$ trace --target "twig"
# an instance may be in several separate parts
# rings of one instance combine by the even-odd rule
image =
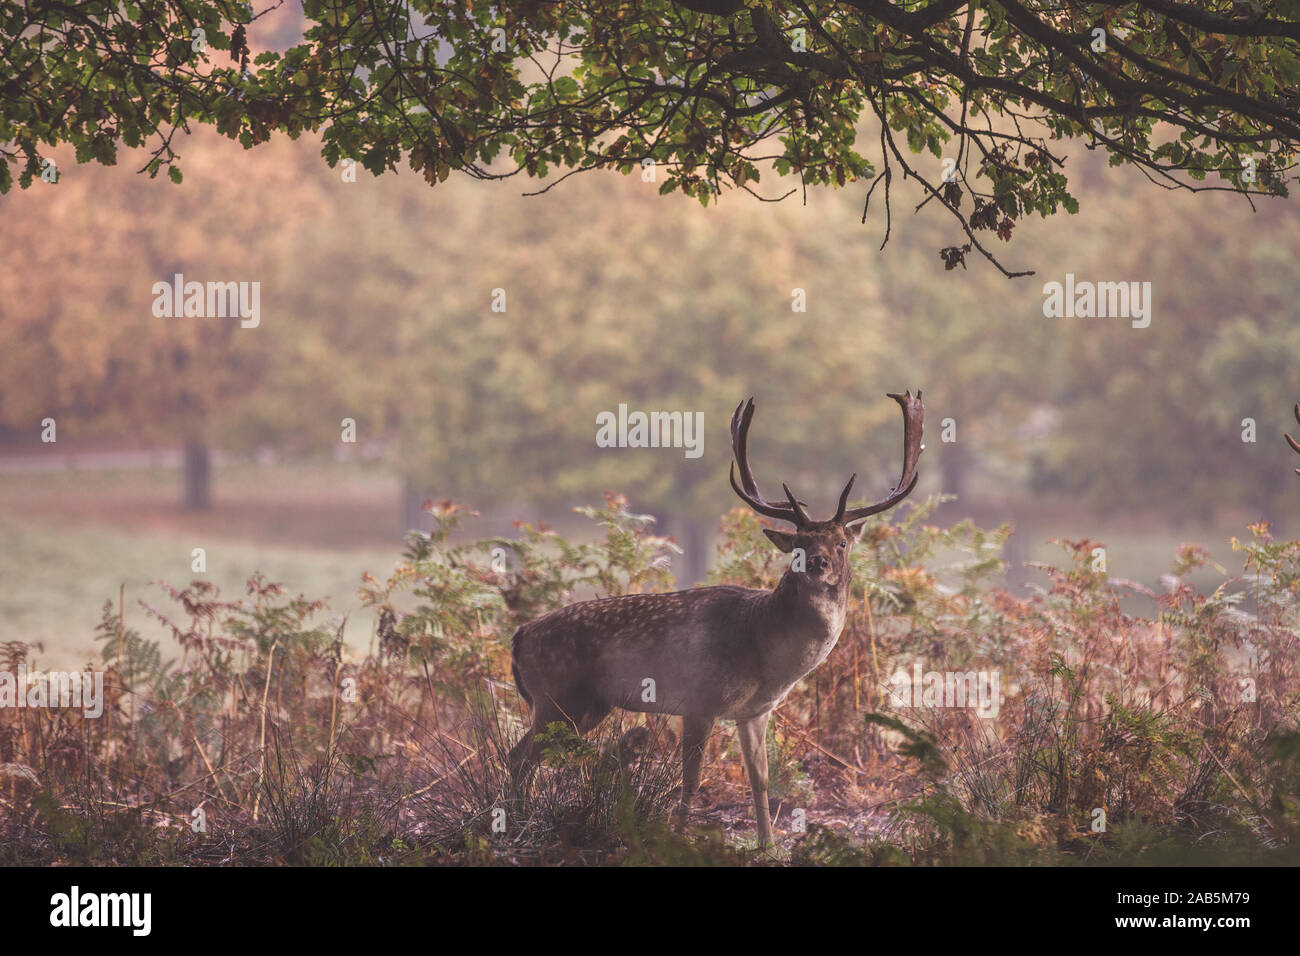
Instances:
[[[269,652],[261,709],[261,722],[259,752],[259,765],[257,787],[252,815],[253,822],[257,822],[265,768],[266,712],[266,707],[269,691],[274,653],[278,646],[278,637]]]
[[[779,723],[794,733],[811,746],[825,755],[843,764],[845,768],[850,769],[865,776],[869,773],[857,764],[828,750],[809,737],[798,725],[778,713],[774,715]]]

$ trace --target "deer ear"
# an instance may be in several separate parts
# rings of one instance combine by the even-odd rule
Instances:
[[[794,549],[796,537],[794,533],[779,531],[771,529],[763,529],[765,535],[784,553],[789,553]]]
[[[864,521],[854,526],[845,529],[850,545],[858,543],[861,539],[869,522]]]

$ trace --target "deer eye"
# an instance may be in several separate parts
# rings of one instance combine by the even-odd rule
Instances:
[[[840,541],[838,544],[838,548],[842,550],[847,547],[847,543],[844,541]]]

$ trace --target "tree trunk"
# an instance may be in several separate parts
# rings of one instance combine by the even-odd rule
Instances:
[[[196,440],[186,441],[183,454],[183,508],[188,511],[207,511],[211,505],[211,458],[209,449],[203,442]]]
[[[1016,530],[1007,541],[1003,551],[1003,557],[1006,562],[1006,589],[1015,597],[1024,597],[1023,588],[1029,579],[1024,563],[1027,559],[1026,546],[1028,530],[1016,524]]]
[[[942,453],[939,458],[942,483],[941,493],[958,496],[959,502],[964,498],[971,462],[971,458],[966,445],[960,441],[949,444],[942,445]]]
[[[411,530],[430,531],[430,520],[428,515],[423,512],[421,506],[426,496],[422,490],[422,486],[408,475],[403,481],[399,506],[399,533],[404,540]]]
[[[682,554],[674,555],[673,570],[677,586],[683,589],[705,581],[710,564],[708,548],[710,539],[708,523],[689,516],[681,515],[661,518],[662,529],[661,533],[671,535],[682,550]]]

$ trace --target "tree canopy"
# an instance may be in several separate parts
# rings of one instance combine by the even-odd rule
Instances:
[[[897,175],[917,181],[924,199],[950,212],[958,231],[939,252],[947,269],[962,265],[972,249],[997,262],[993,237],[1008,242],[1022,217],[1078,208],[1067,177],[1063,140],[1077,137],[1171,189],[1224,189],[1262,195],[1286,195],[1300,143],[1300,1],[1212,0],[1196,4],[1151,0],[1115,5],[1060,0],[938,0],[899,4],[876,0],[750,2],[718,0],[479,3],[424,0],[304,0],[301,36],[287,38],[250,4],[224,0],[5,4],[0,17],[0,192],[41,176],[50,148],[73,143],[78,162],[115,163],[119,147],[149,148],[143,171],[181,181],[177,133],[205,123],[250,148],[280,134],[319,133],[328,163],[356,162],[378,175],[405,162],[433,185],[457,171],[476,178],[548,177],[547,190],[567,174],[600,168],[653,177],[665,193],[679,190],[707,204],[725,189],[742,189],[771,200],[793,191],[764,173],[796,174],[802,186],[866,181],[863,217],[877,215],[889,240],[891,183]],[[858,143],[863,118],[876,119],[874,142]]]

